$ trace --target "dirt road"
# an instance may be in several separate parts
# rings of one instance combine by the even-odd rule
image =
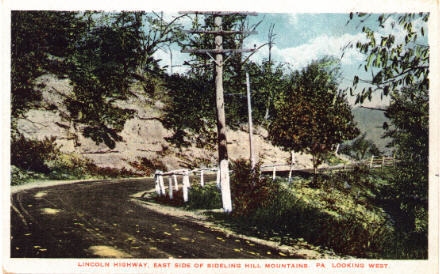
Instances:
[[[11,195],[11,257],[16,258],[95,258],[100,257],[115,258],[290,258],[268,247],[231,236],[227,237],[220,232],[212,231],[200,225],[150,210],[132,201],[131,195],[154,188],[154,183],[150,178],[140,180],[124,180],[100,181],[60,185],[42,188],[36,188],[19,191]]]

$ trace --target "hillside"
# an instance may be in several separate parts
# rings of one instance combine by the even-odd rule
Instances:
[[[215,166],[217,157],[216,146],[204,147],[195,146],[195,142],[189,147],[176,147],[165,139],[172,135],[172,131],[165,128],[162,122],[163,109],[165,105],[161,100],[147,96],[133,85],[132,90],[133,96],[127,100],[115,102],[119,107],[136,110],[135,117],[126,121],[124,128],[120,133],[123,140],[116,143],[115,149],[110,149],[103,143],[98,145],[90,139],[83,136],[81,125],[74,126],[68,118],[67,111],[63,102],[73,91],[68,79],[58,79],[55,75],[47,74],[38,78],[37,85],[43,86],[42,91],[43,99],[42,108],[29,110],[26,114],[26,119],[17,119],[17,128],[26,138],[42,140],[47,137],[56,137],[55,141],[63,153],[73,153],[83,158],[92,160],[97,166],[102,167],[134,169],[129,163],[145,158],[152,162],[162,164],[169,170],[173,169],[206,166]],[[258,127],[254,138],[255,146],[255,155],[265,163],[285,162],[289,157],[289,153],[271,145],[266,139],[267,131]],[[249,154],[248,135],[244,125],[241,130],[228,130],[228,148],[230,159],[247,158]],[[310,157],[306,155],[297,155],[298,166],[311,167]]]
[[[366,138],[374,142],[382,152],[387,150],[386,145],[390,142],[390,138],[381,138],[385,132],[383,128],[384,122],[388,122],[389,125],[389,120],[384,116],[384,112],[379,110],[375,110],[358,107],[351,109],[354,116],[354,120],[358,123],[358,127],[361,131],[361,133],[366,133]]]

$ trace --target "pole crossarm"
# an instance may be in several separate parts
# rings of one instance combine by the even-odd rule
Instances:
[[[237,34],[258,34],[258,32],[256,31],[231,31],[221,30],[217,31],[211,30],[183,30],[183,32],[187,33],[206,34],[218,34],[222,35]]]
[[[198,53],[202,54],[209,53],[219,54],[226,53],[238,53],[253,52],[257,49],[184,49],[180,52],[185,53]]]
[[[242,15],[255,16],[259,15],[255,12],[242,12],[224,11],[180,11],[177,13],[182,14],[193,14],[212,15],[222,16],[233,15]]]

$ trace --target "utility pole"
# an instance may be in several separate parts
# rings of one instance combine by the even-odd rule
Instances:
[[[253,136],[252,138],[253,133],[252,114],[251,102],[250,87],[249,75],[246,71],[246,77],[247,93],[248,113],[248,119],[249,133],[250,153],[250,161],[252,170],[254,169],[255,165],[254,155],[253,150]]]
[[[232,205],[230,187],[229,168],[229,164],[227,148],[226,125],[225,117],[224,102],[223,77],[223,64],[224,66],[223,54],[230,53],[252,52],[256,49],[223,49],[223,35],[245,33],[254,33],[256,32],[233,31],[222,30],[222,16],[231,15],[251,15],[256,16],[256,13],[244,12],[219,12],[215,11],[211,12],[207,11],[203,12],[195,11],[190,11],[188,12],[178,12],[181,14],[194,14],[213,15],[214,17],[215,28],[213,31],[205,30],[190,30],[185,32],[193,33],[214,34],[215,36],[215,49],[192,49],[182,50],[183,53],[195,53],[202,54],[206,53],[212,60],[215,64],[215,75],[216,97],[217,124],[218,136],[218,156],[220,175],[220,181],[222,196],[223,210],[226,212],[232,212]],[[215,54],[215,60],[211,55],[211,53]]]

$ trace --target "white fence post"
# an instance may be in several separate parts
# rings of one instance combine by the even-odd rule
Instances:
[[[156,171],[155,174],[155,188],[157,195],[160,195],[161,194],[159,180],[159,173],[160,175],[159,171]]]
[[[159,176],[159,180],[160,192],[161,197],[162,195],[164,196],[166,195],[165,190],[163,178],[162,173],[162,171]]]
[[[373,166],[374,155],[372,156],[371,157],[370,164],[370,168],[374,167]]]
[[[203,188],[204,184],[204,172],[205,171],[201,170],[200,175],[200,184]]]
[[[190,186],[189,179],[188,171],[186,171],[188,170],[184,171],[183,182],[183,196],[184,202],[187,202],[188,200],[188,187]]]
[[[276,166],[274,166],[273,169],[273,181],[275,181],[276,177]]]
[[[337,146],[335,150],[335,155],[338,155],[338,151],[339,151],[340,144],[337,144]]]
[[[171,177],[167,178],[169,179],[169,198],[172,199],[173,199],[173,190],[172,179]]]
[[[216,184],[219,189],[221,188],[220,179],[220,168],[218,168],[217,171]]]
[[[294,153],[295,152],[291,151],[291,161],[289,173],[289,177],[288,182],[291,183],[292,172],[295,161],[295,158]]]
[[[177,177],[174,173],[173,177],[175,186],[175,190],[178,191],[179,189],[178,184]]]

